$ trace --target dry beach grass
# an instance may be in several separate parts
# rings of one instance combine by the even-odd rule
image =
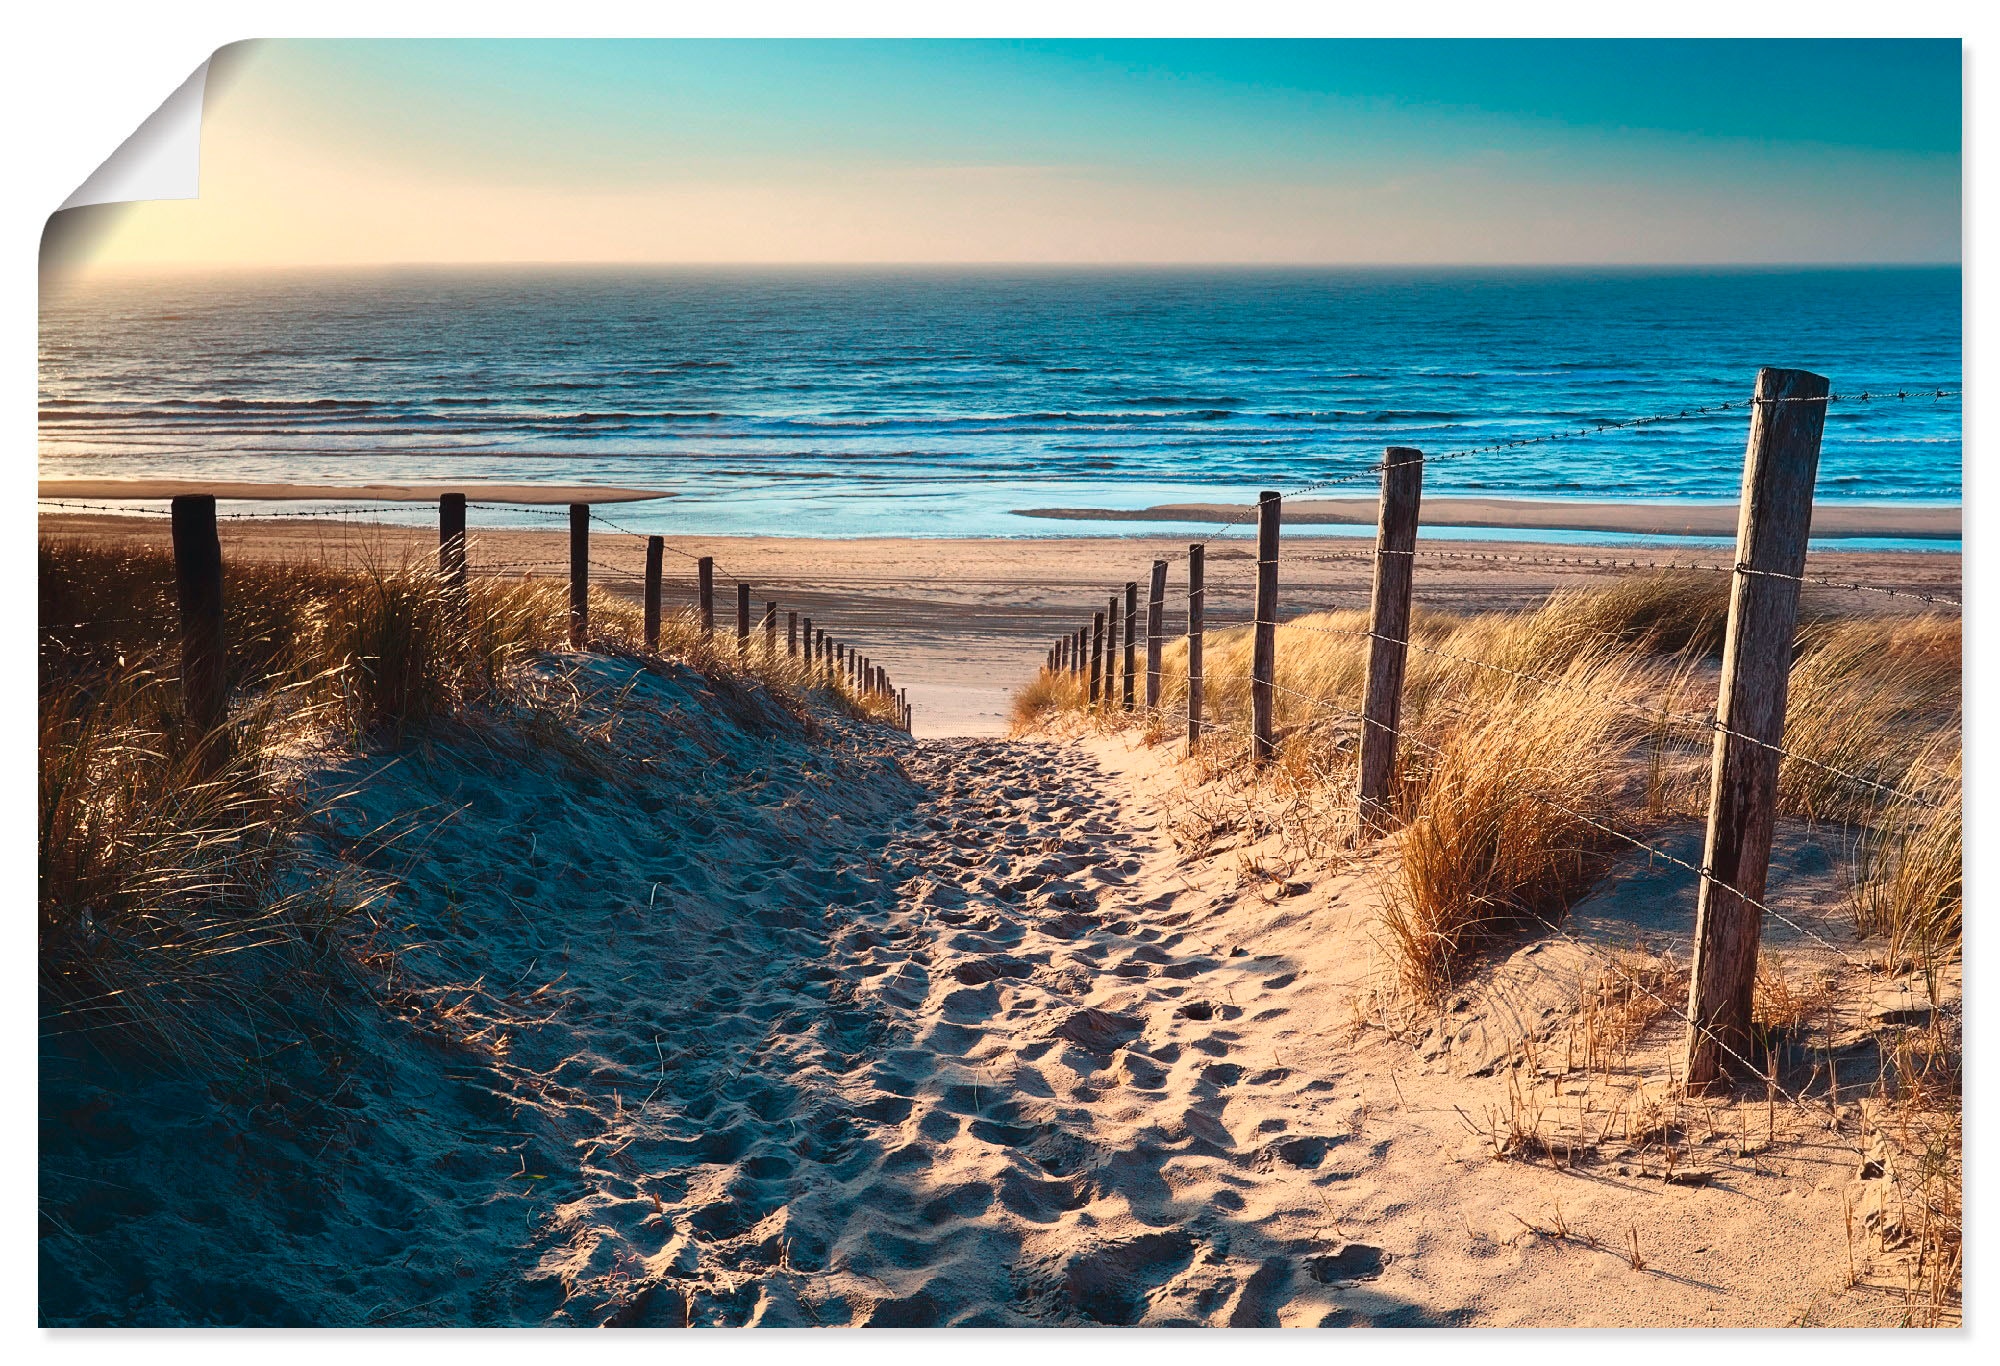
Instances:
[[[1846,956],[1776,928],[1758,1005],[1779,1088],[1690,1101],[1671,1086],[1692,892],[1674,872],[1543,812],[1547,798],[1687,855],[1701,801],[1706,737],[1659,726],[1639,705],[1699,711],[1717,635],[1713,601],[1668,582],[1563,596],[1536,613],[1457,611],[1419,619],[1421,641],[1564,681],[1568,696],[1437,655],[1412,654],[1410,763],[1387,848],[1358,843],[1343,790],[1352,750],[1303,700],[1281,701],[1279,762],[1252,775],[1222,736],[1182,763],[1175,726],[1084,714],[1074,682],[1044,677],[1020,700],[1029,738],[911,742],[852,699],[677,623],[658,657],[634,649],[630,603],[594,602],[592,650],[561,648],[562,591],[546,581],[475,580],[477,632],[457,633],[422,567],[231,562],[232,763],[209,790],[179,767],[164,556],[51,543],[43,569],[43,1322],[112,1324],[1393,1324],[1951,1322],[1958,1251],[1955,643],[1949,622],[1907,636],[1930,681],[1912,688],[1889,650],[1826,657],[1850,716],[1912,728],[1891,746],[1853,745],[1831,700],[1822,745],[1950,801],[1922,809],[1800,787],[1773,886]],[[1287,632],[1280,684],[1346,704],[1359,680],[1359,640]],[[1217,636],[1207,666],[1221,725],[1241,724],[1243,644]]]
[[[1572,909],[1632,862],[1633,845],[1693,841],[1706,791],[1708,737],[1701,721],[1726,613],[1725,586],[1708,575],[1636,575],[1609,590],[1556,592],[1534,612],[1417,615],[1405,689],[1403,754],[1392,839],[1370,849],[1350,809],[1367,621],[1362,613],[1307,613],[1280,626],[1274,704],[1279,751],[1264,774],[1245,778],[1251,629],[1240,626],[1209,634],[1204,673],[1210,732],[1179,768],[1181,835],[1191,857],[1210,858],[1231,832],[1260,851],[1249,867],[1278,887],[1312,865],[1366,870],[1385,975],[1371,1007],[1392,1032],[1430,1040],[1519,964],[1520,946],[1550,932],[1574,946]],[[1819,610],[1802,630],[1794,668],[1779,799],[1796,841],[1836,871],[1847,924],[1815,930],[1800,967],[1768,941],[1757,989],[1758,1064],[1787,1098],[1820,1088],[1840,1127],[1839,1089],[1865,1067],[1836,1053],[1873,1053],[1872,1134],[1902,1159],[1861,1165],[1879,1179],[1893,1164],[1924,1217],[1868,1215],[1877,1250],[1913,1249],[1903,1289],[1908,1322],[1949,1317],[1958,1266],[1955,977],[1960,956],[1959,624],[1934,615],[1851,620]],[[1632,957],[1615,942],[1593,946],[1602,974],[1559,1010],[1568,1027],[1520,1029],[1505,1102],[1467,1121],[1499,1157],[1598,1154],[1608,1137],[1664,1139],[1671,1171],[1675,1142],[1699,1127],[1671,1097],[1671,1049],[1648,1064],[1666,1069],[1655,1106],[1671,1107],[1634,1129],[1637,1091],[1618,1100],[1600,1058],[1609,1038],[1627,1054],[1651,1030],[1656,1050],[1686,992],[1684,930],[1678,947]],[[1187,685],[1184,643],[1164,650],[1160,714],[1092,706],[1075,678],[1043,677],[1020,693],[1015,721],[1024,733],[1073,726],[1179,748]],[[1885,977],[1923,998],[1921,1010],[1869,1012]]]

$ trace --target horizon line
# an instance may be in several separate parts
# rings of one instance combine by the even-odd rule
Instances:
[[[481,261],[427,259],[351,262],[172,262],[70,267],[55,272],[67,277],[195,273],[248,274],[287,271],[352,271],[410,269],[590,269],[623,268],[675,270],[728,269],[785,270],[1037,270],[1162,271],[1168,270],[1297,271],[1326,270],[1350,271],[1607,270],[1658,271],[1739,270],[1872,270],[1965,269],[1963,260],[1896,260],[1540,261],[1428,261],[1380,262],[1215,260],[1107,261],[1077,260],[822,260],[653,260],[608,258],[596,260],[524,259]]]

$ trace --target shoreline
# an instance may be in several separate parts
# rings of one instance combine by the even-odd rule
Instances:
[[[1428,528],[1560,531],[1652,536],[1735,537],[1739,504],[1570,502],[1556,500],[1443,496],[1423,499],[1422,510]],[[1814,507],[1811,534],[1816,539],[1873,538],[1952,541],[1962,539],[1963,507],[1819,504]],[[1015,515],[1056,520],[1103,522],[1223,522],[1248,517],[1252,506],[1207,502],[1157,505],[1142,509],[1066,508],[1015,509]],[[1378,519],[1376,497],[1302,499],[1285,505],[1281,521],[1288,524],[1373,526]]]
[[[726,615],[736,578],[751,585],[756,601],[778,601],[780,616],[793,609],[874,656],[910,691],[918,737],[1005,733],[1014,689],[1033,677],[1052,638],[1086,624],[1127,581],[1145,582],[1152,559],[1170,562],[1166,625],[1175,632],[1185,623],[1185,536],[847,539],[672,534],[662,595],[669,613],[693,606],[695,556],[715,558],[719,615]],[[1453,540],[1422,561],[1416,589],[1422,607],[1459,611],[1513,611],[1537,605],[1554,589],[1608,585],[1631,567],[1676,556],[1676,551],[1607,554],[1556,542]],[[437,552],[436,526],[279,517],[231,519],[223,536],[224,560],[315,557],[364,567]],[[1279,602],[1286,616],[1310,610],[1365,607],[1374,560],[1369,547],[1300,539],[1284,548]],[[1807,571],[1845,580],[1958,595],[1963,557],[1956,551],[1815,550]],[[560,528],[486,529],[473,527],[467,552],[471,571],[558,576],[568,573],[568,533]],[[1239,538],[1212,540],[1207,554],[1209,627],[1222,630],[1250,616],[1255,570],[1254,546]],[[38,522],[43,533],[168,545],[170,533],[165,517],[44,512]],[[591,540],[592,581],[618,594],[637,598],[643,578],[645,538],[600,530]],[[1840,612],[1898,614],[1923,610],[1912,600],[1808,586],[1806,600]],[[1728,552],[1704,552],[1702,563],[1725,564]]]
[[[185,494],[211,494],[218,498],[267,501],[332,501],[406,503],[434,502],[445,493],[463,492],[469,499],[524,504],[619,503],[678,497],[669,491],[613,486],[507,483],[468,481],[441,483],[371,483],[352,486],[275,482],[163,479],[56,478],[38,480],[38,500],[111,499],[162,500]]]

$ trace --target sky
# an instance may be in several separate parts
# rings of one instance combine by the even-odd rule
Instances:
[[[1497,265],[1958,263],[1961,250],[1961,56],[1956,40],[703,41],[285,41],[238,44],[217,55],[204,107],[200,198],[146,203],[98,214],[87,270],[441,263],[786,263]],[[162,98],[183,73],[161,73]]]

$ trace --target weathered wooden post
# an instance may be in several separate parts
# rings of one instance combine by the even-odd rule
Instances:
[[[1189,546],[1189,571],[1187,649],[1188,696],[1187,702],[1188,744],[1190,754],[1200,744],[1203,722],[1203,688],[1204,684],[1203,633],[1205,594],[1205,546],[1199,542]]]
[[[1252,711],[1252,760],[1259,765],[1269,760],[1274,753],[1273,730],[1273,689],[1275,673],[1275,635],[1281,496],[1277,491],[1262,491],[1258,507],[1258,556],[1251,689]]]
[[[1104,710],[1110,711],[1116,698],[1118,657],[1121,615],[1118,596],[1114,593],[1109,599],[1107,611],[1105,668],[1105,686],[1102,699]]]
[[[1378,835],[1388,829],[1391,817],[1391,797],[1400,731],[1400,711],[1411,617],[1414,547],[1419,524],[1423,465],[1422,453],[1414,448],[1391,447],[1386,450],[1382,472],[1367,661],[1359,751],[1357,794],[1361,829]]]
[[[799,639],[800,617],[798,611],[792,610],[787,612],[787,657],[793,659],[799,658]]]
[[[222,566],[216,520],[216,499],[209,495],[183,495],[172,498],[171,513],[176,586],[181,628],[181,675],[183,714],[204,766],[212,769],[226,753],[226,738],[221,732],[226,716],[226,688]]]
[[[802,617],[800,622],[801,630],[802,665],[808,676],[812,672],[816,661],[814,650],[814,627],[811,617]]]
[[[586,503],[571,503],[569,507],[570,553],[569,620],[569,644],[572,649],[583,650],[587,637],[590,506]]]
[[[644,614],[645,646],[648,651],[658,651],[661,621],[664,542],[663,536],[653,535],[647,538],[645,567]]]
[[[714,563],[712,557],[700,557],[697,562],[698,598],[701,623],[705,635],[712,638],[715,632],[714,575]]]
[[[1147,610],[1147,644],[1145,706],[1149,712],[1157,711],[1160,702],[1164,620],[1164,599],[1168,566],[1166,560],[1157,560],[1153,562]]]
[[[736,647],[739,660],[747,659],[751,627],[750,608],[751,596],[749,584],[739,583],[737,587],[736,622]]]
[[[1098,612],[1093,615],[1089,686],[1089,704],[1094,707],[1099,700],[1102,675],[1104,644],[1104,613]]]
[[[776,638],[778,603],[774,601],[766,601],[762,621],[764,641],[764,654],[767,662],[774,662],[776,657]]]
[[[1138,619],[1138,586],[1136,581],[1129,581],[1125,586],[1124,648],[1124,662],[1122,684],[1122,710],[1129,712],[1134,710],[1136,699],[1136,678]]]
[[[439,547],[438,568],[443,594],[461,628],[465,625],[468,603],[466,544],[466,496],[462,493],[447,493],[440,496],[439,513]]]
[[[1705,1088],[1751,1054],[1751,1008],[1761,935],[1761,909],[1773,832],[1790,667],[1829,380],[1802,370],[1763,368],[1757,376],[1741,492],[1736,562],[1718,698],[1708,823],[1696,915],[1684,1072],[1688,1089]]]

